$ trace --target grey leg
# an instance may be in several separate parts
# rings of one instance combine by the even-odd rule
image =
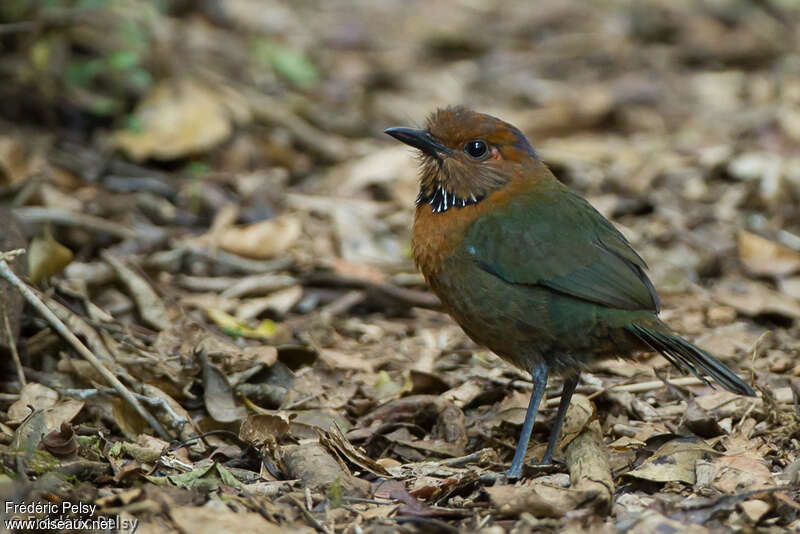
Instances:
[[[545,465],[552,463],[552,457],[560,432],[571,398],[579,381],[580,376],[580,372],[577,373],[565,379],[555,422],[550,435],[547,448],[540,464]]]
[[[532,431],[535,417],[547,383],[548,375],[548,367],[546,363],[542,362],[533,367],[531,370],[533,385],[533,389],[523,425],[511,466],[507,472],[508,478],[519,478],[521,474],[525,455]]]

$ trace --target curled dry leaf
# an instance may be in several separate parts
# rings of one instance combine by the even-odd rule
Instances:
[[[388,478],[392,478],[391,474],[384,466],[370,458],[360,449],[355,447],[344,435],[338,425],[334,424],[330,426],[329,430],[320,432],[320,443],[336,451],[354,464],[378,476]]]
[[[56,430],[46,435],[39,446],[54,456],[61,458],[72,456],[78,449],[78,444],[74,437],[74,431],[71,425],[67,422],[63,422],[59,430]]]
[[[12,447],[27,450],[34,450],[41,441],[42,437],[60,428],[62,424],[70,422],[81,411],[85,404],[83,401],[68,399],[48,408],[36,410],[26,417],[17,428],[12,439]]]
[[[289,419],[286,415],[279,413],[274,414],[264,414],[250,415],[242,422],[239,432],[239,438],[243,441],[253,446],[260,446],[267,442],[273,442],[286,434],[289,430],[290,423]]]
[[[31,241],[28,251],[28,268],[30,279],[33,284],[39,284],[42,280],[47,280],[53,276],[62,272],[73,259],[73,254],[71,250],[56,241],[51,232],[48,226],[43,231]]]

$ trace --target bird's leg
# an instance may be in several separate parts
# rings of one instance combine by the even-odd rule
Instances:
[[[533,385],[533,389],[523,425],[511,466],[507,472],[508,478],[519,478],[521,474],[525,455],[532,431],[535,417],[543,394],[547,383],[548,375],[548,367],[546,363],[542,362],[534,366],[531,370]]]
[[[580,371],[566,378],[563,385],[560,401],[555,422],[552,428],[546,451],[540,464],[545,465],[552,463],[552,457],[560,432],[571,398],[578,383],[580,376]]]

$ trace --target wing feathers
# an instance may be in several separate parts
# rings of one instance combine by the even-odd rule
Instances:
[[[468,232],[464,243],[480,267],[511,284],[537,285],[608,307],[622,309],[659,311],[660,303],[654,288],[644,271],[646,264],[620,232],[585,200],[562,186],[548,193],[521,195],[502,209],[483,216],[474,223]],[[503,246],[499,246],[498,239],[504,240]]]

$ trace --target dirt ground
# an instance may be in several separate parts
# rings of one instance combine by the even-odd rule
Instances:
[[[794,0],[343,1],[192,0],[4,0],[0,5],[0,241],[3,260],[0,287],[0,483],[2,531],[134,531],[138,533],[313,532],[329,533],[506,532],[779,532],[800,530],[800,327],[800,4]],[[626,235],[645,260],[663,302],[662,320],[733,368],[760,394],[746,399],[679,374],[660,355],[598,361],[581,378],[552,467],[526,467],[523,480],[505,478],[528,401],[531,378],[470,341],[429,292],[410,258],[410,231],[418,185],[415,154],[381,132],[387,127],[420,125],[435,108],[461,103],[507,120],[522,130],[557,177],[584,195]],[[528,457],[541,458],[562,383],[552,379],[536,424]],[[6,522],[13,518],[34,518],[28,526]]]

